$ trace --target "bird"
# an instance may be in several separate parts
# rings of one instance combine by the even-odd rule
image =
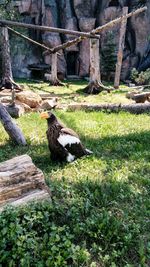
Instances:
[[[68,128],[60,122],[52,112],[43,112],[40,114],[40,118],[47,119],[48,129],[46,132],[47,137],[48,141],[49,151],[50,149],[51,160],[54,161],[64,162],[65,161],[69,163],[80,157],[93,154],[93,152],[85,148],[82,144],[77,133],[72,130],[72,129]]]

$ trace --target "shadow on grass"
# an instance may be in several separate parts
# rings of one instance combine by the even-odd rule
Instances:
[[[107,161],[111,165],[111,160],[117,159],[121,162],[132,160],[138,161],[143,159],[149,162],[150,160],[150,131],[145,131],[138,133],[132,133],[125,135],[120,136],[114,135],[101,138],[89,138],[84,136],[77,127],[76,123],[71,118],[71,124],[73,129],[76,129],[84,146],[88,148],[93,151],[93,155],[90,157],[101,158]],[[49,151],[47,142],[43,142],[36,145],[32,144],[27,140],[28,145],[23,147],[24,146],[16,146],[12,143],[8,141],[5,145],[0,146],[0,161],[3,161],[14,156],[19,155],[26,153],[32,157],[33,161],[39,164],[44,170],[49,163],[51,167],[56,166],[64,166],[64,164],[58,164],[50,161]],[[61,117],[66,124],[66,125],[70,125],[69,121],[65,116],[61,115]]]
[[[127,181],[118,181],[106,176],[106,180],[100,180],[98,176],[94,181],[91,177],[85,177],[80,180],[78,179],[68,181],[67,177],[61,177],[61,179],[50,179],[52,171],[57,171],[66,167],[66,164],[57,164],[50,161],[47,143],[45,142],[36,145],[30,144],[25,147],[18,147],[8,143],[0,147],[0,159],[6,160],[14,156],[27,153],[32,158],[34,163],[46,174],[47,182],[52,190],[54,198],[57,199],[57,205],[55,211],[49,218],[57,225],[68,225],[75,237],[74,243],[86,242],[87,248],[94,250],[92,243],[102,248],[102,255],[110,254],[113,260],[123,266],[124,258],[128,262],[136,265],[140,260],[139,252],[140,248],[140,239],[144,238],[143,242],[146,244],[146,235],[148,232],[148,196],[146,191],[139,192],[134,190],[132,186],[132,182],[137,183],[139,178],[143,178],[144,174],[149,174],[150,170],[150,166],[142,168],[136,166],[133,173],[129,176]],[[150,160],[150,145],[148,141],[150,138],[150,132],[144,130],[143,132],[125,135],[118,137],[117,135],[106,137],[99,139],[86,138],[82,135],[80,135],[85,145],[95,153],[91,158],[102,159],[107,162],[107,173],[111,172],[114,168],[114,160],[118,159],[118,168],[121,168],[125,161],[136,160],[134,161]],[[113,256],[114,249],[119,252],[117,257]],[[95,246],[95,254],[97,258],[99,253]],[[64,116],[63,120],[69,125],[69,121]],[[72,124],[76,130],[78,126],[73,122]],[[67,164],[68,168],[71,168],[71,164]]]

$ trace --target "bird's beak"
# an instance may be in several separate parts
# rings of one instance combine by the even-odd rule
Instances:
[[[46,112],[42,112],[40,115],[40,117],[44,119],[48,119],[49,118],[49,114]]]

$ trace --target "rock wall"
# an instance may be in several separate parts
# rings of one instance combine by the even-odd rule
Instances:
[[[126,79],[129,75],[132,68],[137,67],[141,64],[144,58],[150,52],[150,42],[148,36],[150,36],[150,0],[145,1],[135,0],[22,0],[18,1],[13,0],[14,5],[18,10],[21,16],[21,20],[27,22],[35,24],[44,25],[82,31],[90,31],[96,27],[105,23],[121,15],[123,6],[129,6],[129,11],[139,7],[141,2],[147,4],[148,8],[147,12],[135,16],[128,20],[124,52],[124,56],[122,70],[122,79]],[[64,77],[68,74],[77,75],[84,77],[89,75],[89,40],[86,40],[78,45],[75,45],[69,48],[64,51],[60,51],[60,55],[58,58],[58,70]],[[41,49],[32,45],[28,44],[24,41],[18,41],[19,37],[12,42],[12,61],[14,73],[14,76],[25,77],[29,77],[31,74],[28,65],[35,63],[43,63],[51,64],[51,56],[43,56]],[[48,47],[53,47],[73,38],[72,36],[66,35],[61,35],[57,33],[31,31],[28,31],[28,35],[36,40],[46,44]],[[117,54],[119,25],[111,29],[116,46],[116,52]],[[101,37],[100,54],[105,46],[105,42],[107,38],[107,32],[102,32]]]

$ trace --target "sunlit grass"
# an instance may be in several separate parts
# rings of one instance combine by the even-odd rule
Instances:
[[[60,218],[58,220],[54,210],[52,214],[52,220],[56,220],[56,225],[67,224],[74,237],[74,242],[82,247],[86,247],[90,256],[90,262],[82,266],[117,266],[124,267],[139,266],[144,267],[149,266],[150,248],[149,220],[150,216],[150,118],[149,114],[135,115],[127,113],[110,114],[99,112],[87,112],[83,111],[77,112],[56,111],[55,113],[60,120],[78,133],[82,141],[86,147],[93,151],[93,155],[79,159],[70,164],[59,164],[51,162],[45,133],[47,128],[46,121],[40,119],[39,114],[27,114],[23,116],[16,121],[26,137],[28,143],[26,147],[18,147],[10,142],[1,124],[0,126],[0,162],[25,153],[31,156],[34,162],[44,173],[46,180],[52,192],[52,196],[53,204],[59,214]],[[31,84],[30,88],[36,91],[45,89],[56,94],[62,95],[62,101],[72,101],[70,94],[75,94],[81,85],[72,85],[62,88],[52,88],[43,83],[39,85],[38,89]],[[104,93],[98,96],[77,96],[83,100],[96,102],[99,100],[106,101],[119,101],[116,92],[108,96]],[[66,89],[68,100],[65,99],[65,91]],[[85,81],[81,86],[85,87]],[[121,98],[122,93],[119,93],[119,97]]]
[[[62,104],[67,103],[76,102],[81,103],[79,102],[96,103],[114,103],[118,104],[122,103],[123,104],[127,103],[131,103],[132,101],[126,98],[125,95],[129,89],[125,86],[121,85],[119,90],[111,91],[113,92],[108,93],[104,91],[97,95],[88,95],[83,93],[81,90],[87,86],[88,82],[83,80],[75,81],[68,81],[64,82],[64,86],[50,86],[49,83],[41,82],[43,83],[35,83],[30,81],[27,86],[26,86],[27,80],[23,81],[23,80],[19,82],[26,87],[24,89],[29,89],[33,91],[33,92],[42,93],[51,93],[52,96],[58,96],[59,100]]]

